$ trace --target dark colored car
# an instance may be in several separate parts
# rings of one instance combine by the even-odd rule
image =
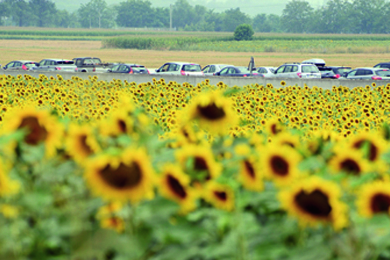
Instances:
[[[319,67],[319,69],[321,73],[321,78],[339,79],[341,77],[345,77],[348,72],[352,70],[352,68],[351,67],[343,66],[325,66],[323,67]]]
[[[390,62],[383,62],[381,63],[380,63],[374,66],[374,68],[385,68],[390,69]]]
[[[24,60],[15,60],[17,61],[12,61],[3,67],[4,70],[28,70],[32,68],[32,67],[36,67],[38,64],[38,63],[34,61]]]
[[[107,72],[114,73],[120,73],[137,74],[137,73],[144,74],[149,74],[149,72],[143,65],[135,64],[120,64],[113,66],[110,70],[109,68]]]
[[[250,72],[247,67],[228,66],[213,75],[218,76],[229,76],[242,77],[246,77],[251,76]],[[256,72],[252,72],[252,76],[259,77],[263,77],[263,75]]]

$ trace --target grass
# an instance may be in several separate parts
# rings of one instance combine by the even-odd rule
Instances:
[[[39,61],[44,58],[62,58],[71,59],[75,57],[90,56],[100,57],[103,61],[112,62],[129,62],[142,64],[150,68],[156,68],[161,66],[164,62],[171,61],[187,61],[199,63],[203,66],[212,63],[230,64],[247,66],[252,55],[255,59],[256,66],[278,66],[286,62],[298,62],[306,59],[315,58],[322,58],[330,65],[348,65],[354,67],[372,66],[380,62],[390,60],[390,53],[339,53],[335,54],[331,53],[271,52],[232,52],[210,51],[169,51],[101,48],[102,44],[98,41],[44,41],[0,40],[0,49],[2,53],[0,57],[0,63],[3,65],[13,60],[22,59],[28,59]]]

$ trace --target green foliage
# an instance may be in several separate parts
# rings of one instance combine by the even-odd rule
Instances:
[[[236,41],[240,41],[244,40],[245,41],[252,40],[252,36],[254,35],[254,32],[251,25],[247,24],[242,24],[238,26],[237,26],[234,32],[234,38]]]

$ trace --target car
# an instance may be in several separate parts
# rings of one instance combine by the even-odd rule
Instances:
[[[252,72],[252,76],[251,73],[247,67],[235,66],[227,66],[220,71],[215,73],[214,75],[217,76],[226,76],[245,77],[251,76],[258,77],[263,77],[263,75],[256,72]]]
[[[277,68],[273,67],[258,67],[255,69],[257,73],[261,74],[265,77],[267,78],[272,77],[276,76],[275,75],[274,73]]]
[[[352,68],[351,67],[341,66],[323,66],[325,67],[320,67],[319,69],[321,73],[321,78],[326,78],[337,79],[341,77],[345,77],[345,76],[348,72],[352,70]]]
[[[390,69],[390,62],[383,62],[378,64],[377,64],[373,67],[376,68],[385,68]]]
[[[119,73],[138,74],[149,74],[149,72],[145,67],[145,66],[137,64],[117,64],[119,65],[114,65],[110,70],[109,68],[107,72],[112,73]]]
[[[155,70],[155,74],[172,75],[194,76],[202,76],[204,75],[199,64],[187,62],[168,62],[161,66],[159,69]]]
[[[302,61],[302,64],[312,64],[318,67],[318,68],[323,67],[327,64],[326,63],[323,59],[316,58],[312,58],[314,59],[310,59],[308,60]]]
[[[106,72],[110,69],[116,64],[112,63],[102,63],[101,59],[96,57],[80,57],[76,58],[73,58],[74,63],[77,67],[76,71],[79,72],[87,72],[92,73],[90,72],[95,72],[99,73]]]
[[[275,77],[292,78],[321,78],[321,74],[317,66],[313,64],[305,63],[287,63],[278,67],[275,71]]]
[[[36,67],[38,63],[34,61],[26,60],[16,60],[10,62],[2,68],[5,70],[29,70],[33,67]]]
[[[343,79],[368,79],[375,80],[390,79],[390,70],[385,68],[372,68],[366,67],[368,68],[357,68],[347,73],[345,78]]]
[[[30,71],[60,71],[71,72],[75,72],[77,68],[77,66],[75,65],[73,60],[61,59],[43,59],[38,63],[36,67],[32,67]]]
[[[210,76],[214,75],[214,73],[218,72],[222,69],[228,66],[232,66],[234,65],[222,64],[208,64],[210,65],[206,65],[202,70],[205,76]]]

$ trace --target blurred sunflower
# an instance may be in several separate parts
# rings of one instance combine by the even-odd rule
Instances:
[[[234,209],[235,203],[235,199],[234,192],[229,186],[216,183],[217,182],[209,182],[206,187],[205,192],[204,190],[203,197],[204,199],[215,207],[224,210],[228,211],[232,211]]]
[[[262,168],[266,177],[275,181],[279,185],[289,185],[294,180],[300,176],[300,173],[298,169],[298,165],[301,160],[301,156],[293,149],[287,146],[281,147],[278,145],[269,144],[266,148],[258,153],[261,154],[261,162]]]
[[[350,139],[348,143],[351,148],[362,150],[365,148],[364,154],[366,158],[370,161],[377,161],[380,157],[382,153],[386,150],[386,144],[385,140],[381,137],[381,135],[375,132],[361,132]]]
[[[276,135],[281,132],[284,131],[284,127],[283,126],[279,121],[279,120],[274,118],[266,121],[266,128],[267,132],[271,135]]]
[[[329,166],[333,169],[334,172],[344,172],[348,174],[358,176],[367,172],[370,168],[369,164],[363,157],[362,152],[343,146],[336,148],[336,152],[329,162]]]
[[[45,146],[45,151],[47,156],[53,156],[57,148],[61,146],[63,132],[63,128],[61,124],[57,122],[55,118],[51,116],[49,112],[45,110],[38,110],[33,107],[26,107],[13,110],[7,116],[4,121],[4,133],[11,133],[17,130],[25,130],[26,134],[24,138],[24,142],[29,145],[35,146],[43,143]]]
[[[365,184],[361,187],[359,192],[357,194],[357,200],[356,202],[359,214],[365,217],[369,218],[376,214],[383,213],[390,214],[390,181],[376,181],[372,183]]]
[[[334,182],[327,181],[315,176],[313,176],[291,185],[291,188],[280,191],[278,196],[283,208],[293,217],[297,217],[300,223],[304,226],[315,226],[321,223],[330,224],[334,227],[335,230],[339,230],[347,226],[348,222],[347,215],[347,206],[340,200],[341,196],[341,190]]]
[[[263,177],[261,173],[261,168],[259,164],[257,159],[252,156],[251,157],[244,159],[240,162],[240,166],[239,179],[240,181],[246,189],[254,191],[260,191],[264,190]]]
[[[100,151],[100,147],[96,139],[93,135],[93,129],[90,125],[84,124],[86,125],[79,125],[73,124],[69,127],[69,131],[66,137],[65,144],[66,142],[66,148],[68,152],[77,162],[82,163],[84,162],[85,158],[94,154]]]
[[[185,145],[180,149],[176,151],[176,157],[179,163],[186,173],[190,175],[192,183],[204,183],[210,180],[217,178],[221,173],[221,168],[220,164],[215,161],[214,156],[209,146],[203,145],[204,146],[196,145]]]
[[[110,229],[115,231],[119,233],[121,233],[123,232],[125,228],[125,224],[124,220],[120,217],[116,216],[111,216],[109,217],[108,217],[100,219],[100,226],[105,229]]]
[[[133,203],[136,203],[145,198],[153,198],[153,190],[154,174],[148,157],[144,149],[129,148],[124,150],[121,156],[116,156],[102,155],[86,160],[85,178],[92,191],[97,195],[108,200],[117,200],[122,201],[129,200]]]
[[[181,168],[175,165],[171,164],[165,165],[160,178],[159,188],[161,193],[161,195],[178,203],[181,207],[180,212],[181,214],[185,214],[195,209],[196,206],[195,201],[196,197],[195,190],[189,186],[190,182],[190,178],[182,172]]]
[[[228,132],[229,127],[234,126],[238,121],[238,117],[233,108],[232,101],[228,98],[223,97],[220,92],[208,92],[199,95],[193,98],[192,102],[187,111],[183,115],[181,122],[185,124],[193,120],[198,120],[200,127],[204,128],[214,133],[224,133]]]

